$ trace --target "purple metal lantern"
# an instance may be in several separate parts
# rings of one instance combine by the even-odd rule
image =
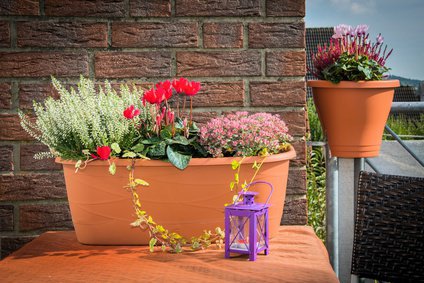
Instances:
[[[265,204],[261,203],[255,203],[254,198],[258,193],[257,192],[243,191],[239,192],[239,197],[243,196],[243,201],[225,207],[225,257],[229,259],[230,253],[249,254],[249,261],[255,261],[258,253],[263,251],[266,256],[269,252],[269,235],[268,212],[269,207],[268,203],[273,191],[273,185],[264,181],[257,181],[247,185],[246,189],[251,186],[260,183],[268,185],[271,189],[271,191]]]

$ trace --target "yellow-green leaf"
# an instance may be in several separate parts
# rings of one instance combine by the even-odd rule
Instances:
[[[116,164],[113,162],[112,162],[109,167],[109,172],[111,175],[115,175],[116,171]]]
[[[240,164],[237,160],[233,160],[231,163],[232,169],[235,170],[239,168]]]
[[[154,252],[154,246],[156,245],[157,241],[157,239],[155,238],[151,238],[149,242],[149,248],[150,252]]]
[[[239,181],[239,174],[237,173],[235,173],[234,178],[235,178],[235,182],[238,183]]]
[[[111,148],[115,153],[119,154],[121,151],[120,147],[118,143],[113,143],[111,144]]]
[[[233,190],[235,186],[235,182],[231,182],[230,185],[231,192]]]
[[[136,179],[134,180],[135,184],[145,186],[149,186],[149,183],[141,179]]]

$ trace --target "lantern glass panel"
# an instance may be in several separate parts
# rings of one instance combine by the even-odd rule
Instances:
[[[248,217],[236,216],[231,215],[230,218],[231,233],[230,236],[230,249],[234,250],[247,251],[249,250],[249,219]]]
[[[265,214],[259,214],[261,215],[257,215],[257,225],[256,234],[257,232],[258,245],[257,249],[261,249],[261,248],[266,246],[265,239],[265,235],[264,237],[265,231]]]

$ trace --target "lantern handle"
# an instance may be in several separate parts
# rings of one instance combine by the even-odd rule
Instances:
[[[258,184],[265,184],[269,186],[271,190],[266,201],[264,205],[265,206],[267,205],[274,190],[273,185],[270,183],[266,181],[255,181],[246,185],[246,189],[253,185]]]

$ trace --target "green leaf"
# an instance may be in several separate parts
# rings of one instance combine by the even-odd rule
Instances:
[[[176,116],[174,125],[176,129],[183,129],[184,125],[183,127],[183,120],[181,118],[177,117]]]
[[[184,169],[187,167],[191,159],[191,156],[182,154],[174,150],[171,145],[169,146],[168,146],[166,150],[167,156],[169,160],[173,165],[179,169],[183,170]]]
[[[157,239],[155,238],[151,238],[149,242],[149,248],[150,252],[154,252],[154,248],[157,242]]]
[[[163,141],[160,142],[149,147],[149,151],[148,152],[150,156],[157,157],[162,157],[166,155],[166,143]]]
[[[148,186],[149,186],[149,183],[141,179],[135,179],[134,181],[137,185]]]
[[[142,143],[140,143],[136,145],[131,148],[132,151],[138,153],[143,151],[145,147]]]
[[[182,251],[181,245],[178,243],[175,247],[174,252],[177,253],[181,253]]]
[[[170,127],[165,127],[167,128],[162,129],[160,133],[161,138],[165,139],[169,139],[172,138],[172,134],[170,129],[168,128]]]
[[[115,175],[116,171],[116,164],[113,162],[112,162],[109,167],[109,172],[111,175]]]
[[[176,136],[172,139],[167,139],[165,140],[167,144],[176,144],[187,145],[189,144],[189,140],[186,137],[182,136]]]
[[[144,154],[137,153],[137,156],[143,159],[150,160],[150,158],[146,157],[148,156],[142,155]]]
[[[148,145],[152,144],[156,144],[162,141],[161,140],[160,138],[155,136],[156,137],[153,137],[149,139],[144,140],[143,139],[142,144]]]
[[[111,149],[118,154],[121,152],[121,149],[118,143],[112,143],[111,145]]]
[[[82,149],[82,153],[85,155],[90,155],[90,151],[88,149],[84,149],[83,151]]]
[[[161,248],[163,253],[164,251],[165,253],[166,247],[166,245],[164,244],[162,244]]]
[[[75,168],[78,168],[76,169],[80,168],[81,164],[82,164],[82,160],[78,160],[75,165]]]
[[[134,152],[128,151],[126,152],[121,156],[124,158],[135,158],[136,156],[136,154]]]

